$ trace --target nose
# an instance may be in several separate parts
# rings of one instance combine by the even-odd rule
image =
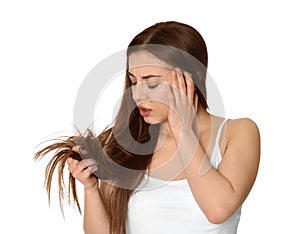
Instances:
[[[142,82],[137,82],[135,85],[131,86],[132,90],[133,98],[134,99],[136,103],[141,103],[145,101],[146,99],[147,101],[148,96],[147,92],[146,83],[145,81],[140,81]]]

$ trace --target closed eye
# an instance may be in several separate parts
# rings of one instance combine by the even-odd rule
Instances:
[[[147,82],[148,88],[152,89],[156,88],[159,84],[160,83],[149,83],[148,80],[152,78],[161,77],[163,77],[159,75],[155,75],[149,74],[151,75],[145,75],[141,77],[145,80],[147,80]],[[137,84],[136,79],[134,75],[128,71],[127,70],[127,74],[131,82],[132,87],[133,86]]]
[[[148,87],[151,89],[157,88],[156,87],[160,84],[156,83],[158,84],[148,84]]]
[[[153,89],[154,89],[160,84],[148,84],[148,88]],[[131,85],[134,86],[138,83],[136,82],[132,82]]]

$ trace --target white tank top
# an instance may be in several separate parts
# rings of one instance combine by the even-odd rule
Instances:
[[[236,234],[241,212],[241,206],[226,222],[219,224],[213,224],[209,222],[197,203],[194,198],[189,186],[187,179],[172,181],[168,181],[155,178],[145,174],[144,179],[132,195],[128,204],[128,218],[126,222],[126,234],[166,234],[170,233],[175,234],[181,234],[185,233],[190,234]],[[217,169],[222,159],[218,143],[223,125],[226,121],[226,118],[220,126],[217,134],[215,143],[210,160],[213,167]]]

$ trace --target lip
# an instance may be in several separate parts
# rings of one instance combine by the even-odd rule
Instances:
[[[152,109],[147,108],[141,105],[139,105],[137,106],[140,112],[140,115],[144,117],[145,117],[149,116],[152,110]]]

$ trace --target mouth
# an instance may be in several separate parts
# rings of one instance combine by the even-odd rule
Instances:
[[[145,117],[149,116],[152,110],[152,109],[147,108],[141,105],[136,106],[138,107],[139,111],[141,116]]]

